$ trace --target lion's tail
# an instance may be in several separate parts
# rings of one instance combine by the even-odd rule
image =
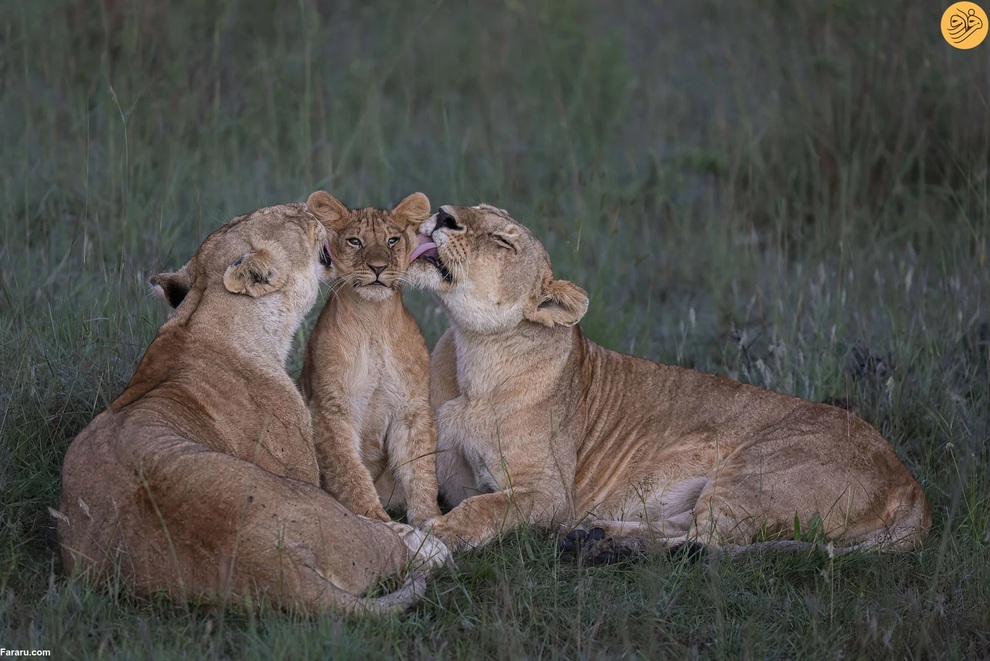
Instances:
[[[350,614],[363,614],[380,615],[404,612],[424,596],[426,589],[426,578],[423,574],[413,573],[407,579],[403,585],[396,590],[380,597],[362,597],[348,592],[339,588],[328,582],[331,588],[333,595],[332,599],[337,610]]]

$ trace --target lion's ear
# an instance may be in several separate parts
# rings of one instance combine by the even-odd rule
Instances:
[[[247,252],[228,266],[223,277],[223,283],[226,289],[232,293],[239,294],[246,294],[252,297],[259,297],[276,291],[284,285],[287,279],[286,273],[288,269],[283,256],[277,246],[274,245]]]
[[[337,199],[325,191],[320,190],[311,194],[306,203],[308,211],[329,228],[338,232],[342,230],[348,217],[348,209]]]
[[[578,323],[588,309],[589,301],[587,294],[583,289],[566,280],[550,280],[542,289],[540,298],[534,307],[526,312],[525,317],[529,320],[549,327],[558,326],[570,327]]]
[[[154,275],[149,278],[149,283],[160,296],[173,308],[177,308],[185,298],[191,287],[191,280],[189,274],[188,263],[176,272],[165,272]]]
[[[391,213],[393,220],[401,229],[405,229],[410,224],[417,226],[429,218],[431,209],[430,203],[426,195],[420,192],[416,192],[408,196],[397,205],[394,208]]]

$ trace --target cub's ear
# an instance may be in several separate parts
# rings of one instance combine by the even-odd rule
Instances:
[[[393,220],[401,229],[405,229],[409,225],[414,225],[418,227],[424,221],[429,218],[431,209],[430,203],[426,195],[420,192],[416,192],[408,196],[397,205],[394,208],[391,213]]]
[[[525,318],[548,327],[559,326],[571,327],[577,324],[587,311],[589,303],[587,293],[579,287],[566,280],[550,280],[544,285],[536,305],[525,313]]]
[[[308,211],[329,228],[338,232],[342,230],[348,217],[348,209],[341,202],[325,191],[320,190],[311,194],[306,203]]]
[[[278,290],[286,283],[288,269],[284,256],[278,246],[274,244],[246,253],[229,265],[223,276],[223,284],[228,291],[237,294],[246,294],[252,297],[260,297]]]
[[[191,287],[191,279],[189,275],[188,263],[176,272],[165,272],[154,275],[149,278],[149,285],[173,308],[177,308],[185,298]]]

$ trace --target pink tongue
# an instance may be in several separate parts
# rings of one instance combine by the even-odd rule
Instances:
[[[437,247],[435,243],[430,240],[430,238],[424,235],[419,235],[419,244],[415,250],[411,253],[409,261],[411,263],[424,254],[432,250],[435,252]]]

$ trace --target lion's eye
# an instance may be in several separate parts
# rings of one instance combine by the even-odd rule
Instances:
[[[352,246],[357,247],[361,247],[362,243],[360,239],[353,237],[348,239],[347,238],[347,243]]]
[[[498,234],[493,234],[492,237],[501,247],[516,251],[516,247],[510,240],[503,236]]]
[[[399,237],[397,236],[392,236],[394,237],[390,237],[387,241],[388,246],[393,246],[399,241]]]

